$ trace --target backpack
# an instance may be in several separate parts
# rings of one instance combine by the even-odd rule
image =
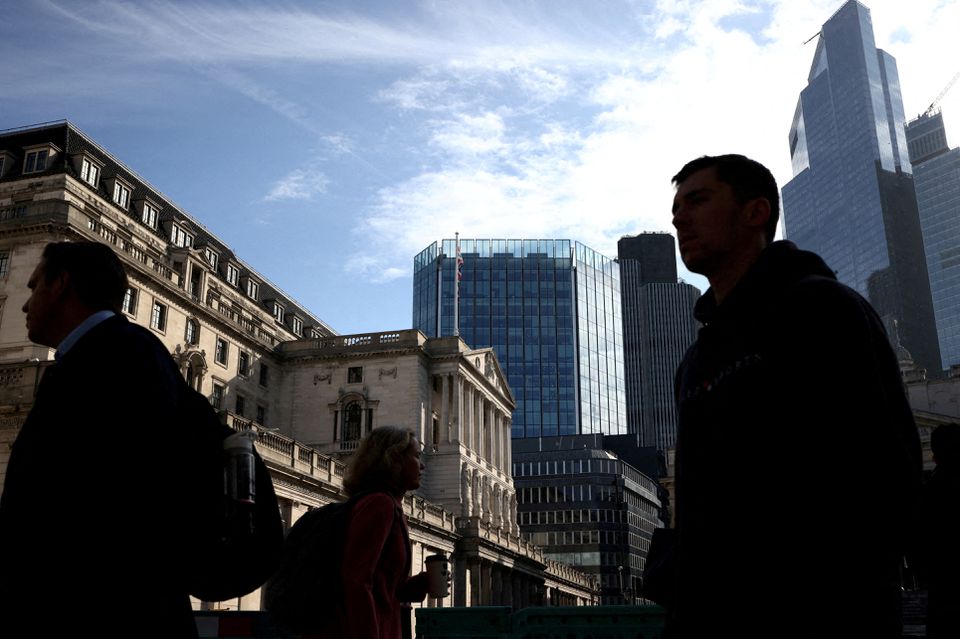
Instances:
[[[190,595],[204,601],[220,601],[245,595],[255,590],[265,582],[276,568],[283,545],[283,525],[277,500],[269,470],[254,448],[255,498],[253,505],[236,503],[225,495],[225,465],[227,460],[223,447],[224,438],[236,432],[221,421],[207,399],[184,383],[181,394],[180,414],[182,423],[191,426],[185,430],[183,443],[184,467],[181,477],[186,484],[185,517],[186,527],[181,540]]]
[[[334,502],[309,511],[300,517],[290,530],[285,541],[279,567],[264,588],[264,607],[278,625],[291,632],[302,634],[321,632],[332,620],[343,603],[343,591],[341,573],[344,546],[352,509],[356,502],[371,492],[365,492],[352,496],[347,502]]]

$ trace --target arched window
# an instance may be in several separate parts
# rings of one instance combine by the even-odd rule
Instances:
[[[355,401],[348,404],[343,411],[344,415],[343,420],[343,441],[358,441],[361,437],[361,427],[362,411],[359,402]]]
[[[186,322],[185,335],[185,343],[192,345],[196,345],[198,342],[199,330],[199,326],[196,320],[188,318]]]

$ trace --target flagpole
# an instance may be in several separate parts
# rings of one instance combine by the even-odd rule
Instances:
[[[454,317],[453,336],[459,336],[459,295],[462,259],[461,255],[459,239],[459,233],[455,231],[455,245],[456,249],[455,270],[455,282]]]

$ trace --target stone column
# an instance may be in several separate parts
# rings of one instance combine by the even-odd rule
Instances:
[[[491,606],[492,594],[492,563],[488,561],[481,561],[482,589],[481,605]]]
[[[514,574],[514,570],[505,568],[502,580],[503,589],[501,597],[502,605],[514,607],[514,594],[513,590]],[[517,611],[515,607],[513,611]]]
[[[450,399],[450,376],[446,374],[441,376],[441,404],[440,408],[441,440],[451,442],[450,431],[450,413],[449,409]]]
[[[505,472],[503,450],[503,419],[501,411],[497,408],[494,408],[494,418],[492,426],[495,433],[495,445],[494,466],[502,472]]]
[[[481,559],[471,559],[469,567],[470,579],[470,606],[476,606],[483,605],[481,602]]]
[[[453,404],[453,413],[452,420],[454,432],[453,434],[454,438],[464,442],[465,432],[463,421],[463,412],[464,396],[463,379],[459,374],[455,373],[452,377],[452,382],[454,391]]]
[[[494,431],[494,422],[492,410],[493,404],[488,398],[484,397],[483,407],[484,417],[484,438],[485,458],[492,466],[495,454],[494,449],[494,441],[492,438]]]
[[[499,606],[504,605],[503,600],[503,592],[504,570],[499,566],[494,565],[492,573],[492,586],[491,605]]]
[[[457,556],[452,556],[451,559],[452,566],[451,567],[453,579],[453,605],[457,607],[463,607],[467,605],[467,563],[464,559]]]

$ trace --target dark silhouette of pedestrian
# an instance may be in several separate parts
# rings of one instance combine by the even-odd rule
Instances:
[[[931,434],[931,448],[936,467],[923,488],[921,513],[922,523],[918,547],[921,558],[921,575],[926,583],[928,592],[927,635],[929,639],[960,639],[960,423],[939,425]]]

